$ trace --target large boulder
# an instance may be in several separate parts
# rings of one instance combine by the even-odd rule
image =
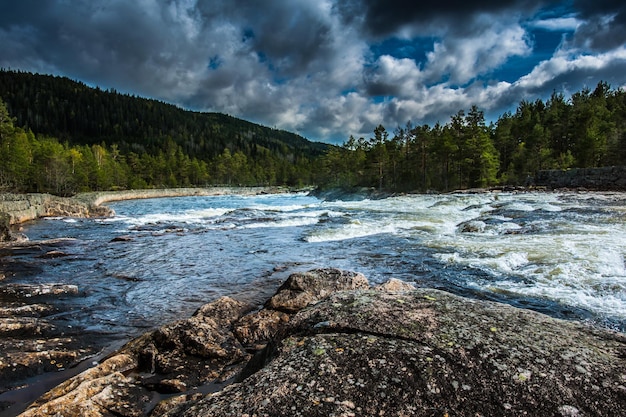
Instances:
[[[391,293],[376,291],[353,291],[337,293],[295,315],[276,344],[266,352],[266,365],[243,381],[202,399],[177,406],[165,415],[172,417],[221,416],[243,415],[254,416],[349,416],[358,415],[465,416],[526,415],[559,416],[591,416],[626,415],[626,337],[622,334],[590,328],[580,324],[558,320],[533,312],[495,303],[470,300],[435,290],[416,290]]]
[[[363,275],[330,269],[292,275],[262,310],[252,310],[244,304],[226,297],[201,307],[193,317],[166,325],[132,341],[105,362],[73,378],[42,397],[24,415],[29,416],[186,416],[344,416],[367,415],[457,416],[524,415],[587,416],[626,415],[626,335],[602,330],[497,303],[472,300],[435,290],[418,289],[396,280],[371,290]],[[178,393],[157,404],[157,391],[163,394]]]
[[[316,302],[329,295],[337,291],[369,288],[369,284],[366,278],[362,274],[354,272],[335,269],[316,269],[308,272],[292,274],[278,290],[276,294],[266,303],[266,308],[293,313],[298,311],[312,303]]]

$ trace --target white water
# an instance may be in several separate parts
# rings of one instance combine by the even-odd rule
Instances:
[[[55,264],[48,272],[51,279],[76,280],[89,294],[85,310],[94,311],[80,318],[81,324],[96,328],[103,323],[130,326],[143,323],[146,327],[187,313],[216,296],[255,292],[272,292],[287,273],[319,267],[336,267],[364,272],[373,283],[395,277],[465,295],[525,306],[560,317],[590,321],[625,331],[626,323],[626,194],[612,193],[485,193],[479,194],[413,195],[370,201],[324,201],[302,194],[176,198],[129,201],[110,204],[119,215],[112,219],[69,222],[59,219],[38,222],[24,232],[31,237],[76,237],[79,242],[73,262]],[[134,241],[123,245],[108,243],[114,236],[129,235]],[[106,311],[96,309],[107,304]]]

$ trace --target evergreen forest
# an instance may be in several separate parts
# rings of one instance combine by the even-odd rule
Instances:
[[[467,112],[460,110],[445,124],[414,126],[409,122],[389,133],[382,124],[374,129],[373,136],[367,139],[350,137],[342,146],[330,149],[324,158],[324,176],[319,183],[339,187],[369,186],[383,190],[402,191],[443,191],[500,185],[531,185],[536,172],[540,170],[601,167],[602,166],[626,166],[626,90],[611,88],[606,82],[599,82],[593,90],[586,88],[567,99],[555,91],[548,100],[521,101],[515,112],[508,112],[500,116],[496,122],[486,123],[483,111],[473,105]]]
[[[514,112],[508,112],[487,125],[483,111],[475,106],[452,115],[446,124],[414,126],[410,121],[390,132],[382,124],[376,127],[369,138],[350,138],[340,147],[312,141],[295,134],[262,126],[223,114],[193,112],[162,102],[96,88],[62,77],[0,70],[0,191],[41,192],[70,195],[80,191],[167,187],[223,185],[281,185],[294,186],[315,185],[326,188],[374,187],[386,191],[439,191],[500,185],[528,185],[538,170],[626,165],[626,92],[601,81],[592,89],[584,89],[568,98],[555,91],[548,100],[522,101]]]
[[[0,70],[0,190],[42,192],[67,195],[81,191],[217,185],[282,185],[297,186],[313,183],[311,167],[328,149],[328,144],[313,142],[293,133],[266,127],[219,113],[204,113],[187,111],[170,104],[120,93],[113,90],[104,91],[64,77]]]

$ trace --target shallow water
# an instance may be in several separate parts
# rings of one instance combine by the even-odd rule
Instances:
[[[166,198],[110,203],[118,215],[109,219],[46,219],[27,224],[23,231],[32,240],[61,237],[74,239],[55,246],[69,256],[57,259],[38,258],[27,251],[14,251],[9,258],[16,274],[10,282],[54,282],[79,285],[80,295],[56,301],[63,304],[62,321],[69,326],[78,326],[112,340],[131,337],[168,321],[189,316],[199,306],[225,294],[261,304],[290,273],[322,267],[335,267],[363,272],[373,284],[394,277],[468,296],[505,302],[534,309],[557,317],[590,322],[626,332],[626,194],[574,193],[486,193],[480,194],[414,195],[371,201],[329,202],[303,194]],[[127,241],[111,242],[115,237],[126,237]]]

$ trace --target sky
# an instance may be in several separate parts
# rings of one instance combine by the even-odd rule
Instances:
[[[452,115],[473,105],[484,111],[488,123],[506,111],[514,111],[522,100],[546,99],[555,91],[568,96],[586,87],[593,89],[599,81],[608,82],[613,89],[626,88],[626,3],[622,0],[573,0],[562,2],[538,0],[439,0],[433,1],[367,0],[0,0],[0,68],[64,76],[101,88],[161,100],[191,110],[224,113],[275,128],[289,130],[315,141],[341,144],[351,136],[369,138],[380,123],[391,133],[397,126],[447,123]]]

